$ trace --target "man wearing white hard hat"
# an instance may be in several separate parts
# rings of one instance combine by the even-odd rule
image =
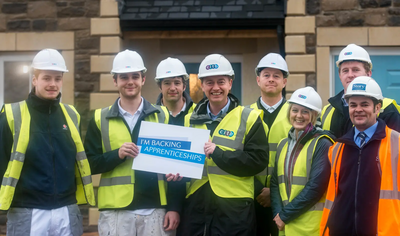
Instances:
[[[185,116],[185,126],[211,130],[210,141],[205,144],[204,151],[207,156],[202,179],[198,180],[192,180],[189,187],[184,212],[183,235],[199,236],[204,235],[255,235],[256,228],[254,205],[254,175],[264,170],[268,163],[268,150],[266,133],[268,128],[264,124],[260,117],[260,111],[240,106],[238,99],[229,93],[234,79],[234,71],[229,61],[223,56],[219,54],[210,54],[201,62],[198,75],[201,80],[201,86],[206,97],[198,103],[193,112]]]
[[[171,123],[177,125],[183,126],[184,122],[184,118],[187,114],[192,112],[196,104],[194,104],[191,98],[185,91],[188,81],[189,77],[187,73],[184,65],[179,59],[168,57],[168,58],[160,62],[157,67],[155,80],[160,89],[161,92],[157,99],[156,105],[160,105],[165,106],[169,109]]]
[[[260,98],[249,107],[254,109],[263,110],[262,118],[269,129],[267,132],[269,149],[269,162],[268,166],[262,173],[258,174],[255,184],[255,202],[257,222],[257,235],[262,236],[270,235],[274,236],[278,236],[278,229],[273,221],[272,215],[270,195],[270,181],[275,163],[275,158],[278,142],[282,139],[286,137],[291,127],[291,125],[286,117],[288,112],[289,105],[286,101],[285,96],[285,89],[289,73],[286,61],[281,55],[274,53],[269,53],[260,60],[255,70],[257,78],[257,83],[260,88],[261,94]]]
[[[382,119],[377,118],[384,99],[379,85],[371,77],[361,76],[354,79],[348,86],[344,97],[349,105],[349,115],[354,126],[331,147],[328,155],[331,166],[331,175],[326,197],[326,201],[320,228],[320,235],[329,235],[333,236],[346,235],[374,235],[385,236],[400,235],[400,212],[399,195],[400,185],[399,176],[400,172],[399,157],[400,134],[396,131],[389,128]]]
[[[32,63],[33,75],[33,88],[27,99],[20,102],[4,105],[0,114],[0,175],[3,176],[0,191],[0,210],[8,210],[7,235],[22,235],[77,236],[83,234],[82,217],[77,204],[86,204],[95,205],[95,201],[90,168],[85,154],[80,136],[80,116],[72,105],[60,103],[61,91],[63,80],[63,73],[68,72],[64,59],[58,51],[53,49],[44,49],[35,56]]]
[[[150,104],[140,93],[145,82],[145,74],[146,70],[141,56],[136,51],[126,50],[117,54],[114,59],[112,70],[114,86],[118,88],[120,97],[111,106],[95,110],[94,117],[90,120],[85,141],[85,148],[93,174],[101,174],[101,178],[98,193],[98,204],[100,215],[98,226],[100,235],[123,235],[154,236],[175,235],[175,231],[179,223],[179,212],[181,208],[181,197],[176,194],[183,191],[176,190],[176,185],[168,183],[167,187],[165,176],[161,174],[132,170],[133,161],[140,151],[136,145],[141,124],[144,121],[168,124],[169,114],[166,108]]]
[[[324,107],[321,115],[322,129],[329,130],[338,138],[345,134],[351,129],[353,125],[349,116],[349,108],[344,96],[346,93],[348,86],[357,76],[371,76],[372,72],[372,63],[368,53],[364,48],[354,44],[350,44],[340,52],[338,60],[336,64],[339,69],[339,76],[344,89],[336,95],[328,100],[330,104]],[[399,112],[400,108],[394,99],[384,98],[382,105],[382,111],[379,115],[379,117],[386,122],[387,126],[395,130],[400,131],[400,116]]]

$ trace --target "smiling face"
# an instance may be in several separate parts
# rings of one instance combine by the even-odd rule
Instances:
[[[163,100],[167,102],[178,102],[181,98],[182,100],[183,91],[184,91],[186,87],[184,83],[183,82],[183,78],[181,77],[176,77],[172,78],[167,78],[162,80],[160,85],[160,89],[163,96]]]
[[[145,82],[145,78],[143,75],[143,78],[141,72],[132,72],[128,73],[114,74],[114,83],[115,87],[117,87],[121,97],[127,98],[131,99],[136,97],[141,96],[141,89]]]
[[[218,75],[220,76],[211,76],[203,78],[202,79],[201,87],[206,96],[209,100],[210,103],[216,106],[222,106],[226,104],[228,94],[232,87],[232,79],[227,76],[222,76]]]
[[[300,131],[304,130],[309,123],[315,123],[315,112],[310,109],[300,105],[293,103],[292,103],[290,107],[289,114],[289,121],[296,131]]]
[[[273,68],[264,68],[257,77],[257,83],[260,88],[262,93],[268,96],[279,96],[286,85],[287,81],[287,79],[283,77],[283,74],[281,70]]]
[[[35,95],[40,98],[50,100],[56,99],[59,94],[62,87],[62,83],[63,73],[59,71],[43,70],[39,70],[37,71],[36,71],[32,81],[32,83],[35,88]]]
[[[363,63],[359,61],[345,61],[343,62],[342,62],[339,68],[339,76],[344,89],[345,94],[346,93],[348,85],[357,77],[362,76],[371,76],[372,72],[370,71],[367,72],[365,68]]]
[[[360,131],[363,131],[370,127],[376,123],[377,115],[379,114],[381,107],[381,103],[374,105],[372,99],[364,96],[353,96],[348,99],[349,108],[349,112],[350,118],[355,127]]]

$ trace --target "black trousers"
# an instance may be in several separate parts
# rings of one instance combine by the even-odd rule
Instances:
[[[277,236],[279,235],[279,231],[274,221],[273,222],[273,217],[272,208],[270,207],[265,207],[261,206],[256,200],[254,202],[256,215],[257,229],[257,236]]]
[[[256,220],[255,215],[254,200],[250,198],[222,198],[215,195],[210,186],[209,183],[206,183],[185,201],[182,225],[182,235],[189,236],[203,236],[204,234],[208,236],[256,236]]]

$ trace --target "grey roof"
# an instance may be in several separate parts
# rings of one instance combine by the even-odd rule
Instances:
[[[154,21],[158,22],[158,28],[169,28],[190,27],[207,28],[206,25],[201,26],[203,24],[198,22],[210,21],[215,23],[223,28],[230,28],[226,25],[236,26],[239,21],[239,26],[245,24],[257,21],[256,25],[274,25],[283,24],[285,10],[286,0],[119,0],[121,25],[123,29],[130,26],[136,22],[136,27],[141,27],[137,25],[140,22],[149,23],[141,26],[154,28],[156,25]],[[179,23],[175,21],[187,21]],[[149,24],[151,20],[154,24]]]

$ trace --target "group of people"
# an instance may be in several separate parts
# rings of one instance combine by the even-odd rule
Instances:
[[[256,81],[262,94],[256,102],[248,106],[241,106],[239,100],[230,93],[235,76],[231,63],[221,54],[209,54],[200,64],[198,76],[205,96],[196,105],[185,91],[189,78],[184,65],[178,58],[167,58],[158,64],[155,80],[161,92],[156,104],[152,104],[143,97],[141,92],[146,80],[146,68],[140,55],[136,51],[125,50],[115,56],[112,68],[113,82],[120,96],[111,106],[96,110],[88,126],[84,142],[80,135],[80,116],[73,106],[60,103],[63,73],[69,72],[59,51],[51,49],[41,50],[32,61],[33,89],[25,101],[4,105],[0,114],[0,174],[3,178],[0,190],[0,210],[8,210],[7,235],[81,235],[83,231],[81,214],[77,204],[96,205],[91,174],[102,174],[97,194],[97,205],[100,211],[98,226],[99,235],[133,235],[148,236],[181,235],[185,236],[220,235],[266,236],[288,235],[400,235],[400,176],[399,149],[400,109],[395,100],[384,98],[377,82],[371,78],[372,63],[366,50],[351,43],[341,51],[337,65],[344,90],[332,98],[324,108],[320,95],[311,87],[300,88],[293,93],[289,100],[285,99],[289,73],[286,62],[279,54],[271,53],[262,58],[255,69]],[[203,146],[206,157],[202,179],[189,179],[173,173],[167,175],[133,170],[132,165],[139,152],[137,144],[141,121],[169,124],[210,130],[210,140]]]

